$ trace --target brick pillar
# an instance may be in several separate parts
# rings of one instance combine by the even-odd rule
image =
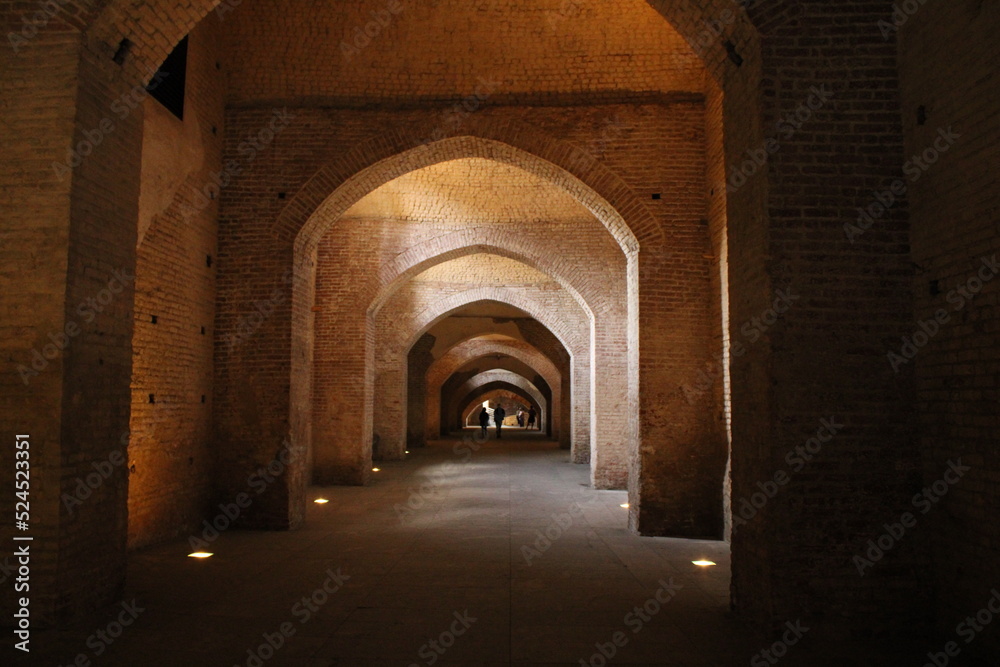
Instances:
[[[127,467],[124,463],[130,408],[131,343],[142,108],[119,115],[112,104],[133,87],[117,63],[81,48],[76,35],[40,33],[15,56],[6,53],[0,70],[8,106],[5,111],[5,145],[23,147],[25,154],[9,155],[0,171],[4,191],[15,205],[6,208],[2,243],[3,317],[5,356],[12,361],[3,377],[2,429],[8,442],[2,449],[3,467],[14,475],[14,434],[29,434],[31,458],[30,534],[32,623],[45,624],[78,618],[118,599],[124,586],[127,525]],[[108,472],[90,493],[77,493],[81,480],[95,472],[95,464]],[[14,513],[12,493],[0,501],[8,517]],[[14,595],[3,595],[3,614],[10,613]],[[12,544],[8,521],[2,531],[5,544]]]
[[[628,481],[627,424],[628,382],[626,320],[623,312],[616,312],[608,314],[597,314],[592,339],[592,357],[594,361],[593,385],[590,390],[594,400],[591,429],[594,449],[591,453],[591,480],[595,489],[626,489]]]
[[[723,530],[722,487],[727,455],[726,442],[711,425],[715,410],[715,394],[696,384],[702,365],[710,356],[709,345],[711,338],[707,312],[708,274],[674,275],[651,268],[664,265],[654,249],[639,253],[639,297],[640,301],[639,320],[639,445],[632,472],[630,502],[631,525],[642,534],[714,539],[721,539]],[[698,293],[702,306],[693,300],[674,297],[664,298],[668,275],[676,286],[668,289],[675,294]]]
[[[418,341],[412,349],[408,357],[408,379],[407,398],[408,402],[407,419],[407,435],[406,444],[408,448],[423,447],[426,443],[426,434],[428,420],[431,416],[427,411],[428,404],[427,399],[428,390],[427,379],[427,372],[434,359],[431,351],[436,340],[433,336],[424,334]]]
[[[312,275],[306,268],[294,276],[292,248],[269,235],[269,230],[241,233],[224,215],[220,220],[218,298],[215,329],[216,335],[215,393],[213,412],[216,442],[217,486],[220,502],[232,502],[241,493],[249,493],[253,501],[241,518],[241,524],[251,528],[280,530],[296,527],[304,517],[305,490],[308,484],[310,443],[312,434],[311,401],[312,336],[307,334]],[[241,266],[254,266],[254,270],[244,276],[232,262],[237,256]],[[293,298],[293,289],[302,292]]]
[[[917,584],[922,566],[918,539],[904,540],[863,578],[851,560],[912,506],[909,499],[919,490],[918,451],[910,434],[912,410],[909,378],[895,375],[886,360],[887,348],[914,330],[906,204],[902,200],[853,244],[843,226],[858,221],[858,210],[902,175],[903,153],[895,42],[880,32],[878,19],[891,19],[892,2],[875,0],[842,5],[806,0],[761,6],[754,22],[767,27],[762,36],[762,84],[763,134],[729,156],[729,176],[770,138],[768,165],[730,196],[730,246],[733,344],[742,341],[748,352],[733,359],[733,600],[738,609],[772,627],[811,613],[825,618],[824,625],[876,633],[891,627],[917,629],[927,611],[926,588]],[[780,472],[791,478],[743,527],[737,520],[740,506]],[[794,304],[754,342],[743,331],[757,331],[781,290],[794,292]],[[758,214],[746,194],[766,186],[766,226],[752,224]],[[727,135],[738,136],[744,123],[727,99]],[[823,37],[834,23],[839,26],[836,40]],[[813,438],[809,460],[799,452]],[[752,67],[752,53],[743,68]]]
[[[406,429],[406,410],[407,362],[401,345],[381,343],[377,344],[376,354],[373,431],[378,440],[378,450],[381,458],[387,460],[398,460],[402,458],[405,447]]]

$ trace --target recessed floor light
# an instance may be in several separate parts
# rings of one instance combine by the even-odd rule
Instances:
[[[381,468],[375,467],[371,469],[373,470],[371,471],[375,472],[379,472]]]
[[[329,502],[329,500],[324,498],[318,498],[314,500],[314,503],[319,504],[325,504]]]
[[[716,564],[715,562],[708,560],[696,560],[691,562],[698,567],[706,567],[715,566]]]
[[[210,552],[194,552],[188,555],[188,557],[193,558],[203,559],[208,558],[213,556],[214,554]]]
[[[625,508],[627,508],[626,509],[630,507],[630,504],[628,503],[623,503],[619,505],[621,506],[619,507]]]

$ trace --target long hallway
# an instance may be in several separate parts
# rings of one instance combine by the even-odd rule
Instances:
[[[757,655],[771,644],[746,632],[729,614],[729,545],[720,542],[638,537],[626,530],[625,492],[590,490],[587,467],[569,463],[567,453],[542,437],[511,430],[499,442],[492,433],[483,445],[470,436],[432,443],[401,462],[381,463],[373,486],[313,488],[312,497],[329,499],[328,504],[312,504],[305,528],[292,532],[224,531],[209,543],[214,556],[203,561],[187,557],[187,538],[136,553],[131,560],[126,604],[116,616],[88,622],[38,641],[54,660],[38,664],[73,664],[82,653],[95,665],[232,666],[286,665],[300,667],[416,665],[661,665],[710,666],[772,664]],[[857,646],[813,646],[806,632],[802,641],[787,647],[786,665],[909,665],[900,655]],[[119,635],[114,617],[123,615],[128,624]],[[716,562],[715,568],[694,566],[699,558]]]

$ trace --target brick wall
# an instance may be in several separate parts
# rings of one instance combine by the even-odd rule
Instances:
[[[7,199],[0,239],[0,279],[7,288],[0,291],[0,339],[4,360],[0,417],[4,437],[11,441],[0,450],[5,470],[14,470],[14,435],[31,435],[32,534],[39,544],[58,544],[61,512],[61,432],[64,362],[50,334],[58,339],[70,316],[75,322],[79,315],[67,313],[66,293],[71,178],[57,179],[51,164],[64,161],[74,138],[75,79],[78,74],[78,41],[71,35],[41,36],[19,59],[9,49],[4,49],[0,74],[6,107],[0,130],[9,157],[0,168],[0,186]],[[38,549],[34,552],[33,573],[39,589],[32,612],[51,623],[55,615],[58,548]],[[0,501],[5,516],[13,516],[15,496],[8,492]],[[4,616],[13,615],[14,595],[1,597]],[[0,531],[6,544],[10,544],[14,528],[8,520]],[[18,136],[35,136],[38,140],[30,145],[16,140]]]
[[[439,128],[440,111],[365,111],[303,108],[290,111],[295,118],[247,168],[236,187],[224,190],[219,256],[255,270],[234,272],[230,278],[220,275],[219,334],[236,324],[253,302],[281,286],[283,271],[292,262],[274,249],[274,238],[299,238],[298,244],[316,244],[338,219],[369,192],[397,177],[448,158],[486,157],[513,164],[561,184],[593,214],[602,216],[621,244],[630,235],[621,218],[595,198],[595,194],[552,166],[570,160],[580,179],[591,179],[648,234],[655,234],[663,250],[669,238],[673,261],[667,263],[650,249],[651,266],[662,281],[672,280],[671,289],[648,290],[650,303],[677,303],[669,337],[651,337],[651,345],[671,346],[668,356],[693,368],[695,355],[682,345],[707,346],[709,324],[685,333],[686,322],[705,322],[709,310],[693,295],[707,290],[709,260],[705,257],[707,229],[699,224],[704,206],[704,161],[697,153],[703,141],[703,119],[699,102],[677,102],[669,105],[530,109],[490,106],[464,118],[460,127],[444,128],[446,134],[471,134],[502,139],[507,146],[466,139],[446,140],[424,148],[419,142]],[[233,370],[241,380],[218,385],[220,397],[232,387],[245,396],[219,405],[222,433],[241,420],[237,409],[268,373],[276,373],[270,386],[281,386],[279,365],[267,373],[248,373],[250,359],[289,355],[295,361],[301,354],[273,346],[268,342],[269,353],[242,346],[239,354],[217,362],[218,379]],[[227,124],[232,130],[231,157],[237,158],[239,141],[267,123],[273,111],[231,108]],[[637,203],[627,184],[586,153],[596,151],[645,193],[663,191],[655,210],[666,226],[654,229],[652,214]],[[291,299],[284,292],[276,309],[253,336],[284,327],[282,310]],[[602,141],[609,114],[617,114],[627,141]],[[510,146],[536,146],[540,156],[557,149],[547,162],[527,161]],[[369,391],[361,384],[347,397],[342,386],[336,397],[350,405],[361,405]],[[372,438],[354,419],[355,434],[340,426],[335,433],[363,444]],[[340,366],[354,378],[363,377],[365,357],[353,355],[353,367]],[[315,269],[315,259],[306,251],[298,281]],[[394,260],[380,281],[406,268],[407,264]],[[362,322],[341,320],[354,336],[361,336]],[[260,429],[247,425],[235,427],[248,441]],[[657,145],[677,157],[666,164],[659,163]],[[299,301],[295,311],[313,317],[311,301]],[[599,353],[624,353],[622,346],[602,343]],[[364,471],[362,450],[347,467]],[[377,169],[361,168],[410,149],[404,158],[380,161]],[[266,410],[274,409],[274,424],[280,423],[281,404],[272,402]],[[564,149],[543,136],[565,137]],[[597,423],[621,434],[610,418]],[[324,416],[348,413],[321,406]],[[722,470],[720,466],[712,486],[721,487]],[[630,152],[636,161],[633,172],[628,171]],[[616,473],[621,481],[626,468],[623,464]],[[693,456],[703,450],[692,441]],[[696,505],[695,497],[676,501]],[[582,401],[576,404],[586,414],[589,409]],[[337,196],[326,199],[337,183]],[[627,378],[619,374],[623,393]],[[297,192],[289,205],[283,199]],[[298,340],[287,330],[288,342]],[[690,413],[699,421],[697,406]],[[303,381],[293,373],[292,384]],[[599,332],[598,341],[611,341]],[[721,504],[710,511],[720,514]],[[574,394],[587,399],[586,391]],[[245,453],[246,446],[232,448]]]
[[[894,210],[877,230],[852,245],[843,230],[876,190],[897,177],[903,153],[895,43],[881,36],[876,22],[892,11],[890,2],[854,2],[850,6],[807,1],[761,4],[752,17],[761,30],[763,135],[749,149],[766,149],[766,137],[780,142],[767,161],[767,171],[749,179],[730,199],[730,282],[737,286],[745,274],[746,242],[764,243],[767,290],[731,290],[731,337],[749,350],[733,363],[733,500],[748,498],[779,471],[794,472],[788,485],[733,537],[735,603],[755,617],[771,616],[778,625],[787,618],[814,617],[824,632],[919,631],[929,609],[922,597],[920,549],[904,541],[870,572],[861,577],[852,559],[884,531],[883,524],[900,516],[919,487],[918,457],[911,429],[910,388],[885,363],[885,344],[912,329],[910,260],[905,206]],[[744,190],[767,179],[767,239],[746,238],[742,219]],[[781,290],[791,290],[799,297],[755,343],[743,334],[744,325],[764,316]],[[821,432],[824,418],[843,425],[806,466],[797,471],[786,457]],[[753,157],[745,152],[729,162],[729,173]]]
[[[954,635],[957,623],[981,610],[1000,581],[1000,564],[996,558],[1000,537],[994,509],[1000,496],[1000,468],[996,454],[1000,366],[997,342],[1000,286],[995,263],[1000,251],[1000,210],[997,203],[997,160],[1000,153],[1000,117],[997,113],[995,33],[1000,25],[1000,8],[994,2],[928,2],[906,20],[898,34],[905,149],[895,175],[906,182],[910,213],[915,305],[903,334],[916,344],[904,352],[901,338],[892,339],[882,353],[895,352],[900,376],[916,381],[918,438],[923,456],[923,486],[940,481],[953,460],[971,468],[921,521],[920,529],[933,554],[939,629],[962,647],[963,655],[977,649],[984,655],[1000,651],[1000,634],[991,627],[967,647],[966,638]],[[927,325],[942,309],[947,317],[936,332]],[[866,234],[880,234],[884,223],[879,219]]]
[[[178,119],[151,97],[145,102],[143,158],[136,287],[129,456],[129,542],[134,547],[189,532],[199,525],[213,497],[213,462],[211,413],[217,224],[217,199],[208,199],[218,192],[211,175],[220,171],[224,131],[223,74],[217,67],[220,57],[216,20],[211,16],[190,34],[184,119]]]
[[[352,50],[357,34],[394,2],[375,0],[329,6],[310,0],[291,0],[281,4],[243,3],[225,19],[232,31],[233,71],[229,94],[235,105],[270,98],[337,105],[366,104],[376,100],[413,102],[464,97],[482,89],[483,82],[504,98],[548,104],[583,95],[591,101],[620,101],[624,90],[636,95],[673,91],[701,92],[704,80],[704,67],[682,38],[645,2],[629,0],[626,6],[594,0],[549,0],[518,4],[515,11],[506,3],[476,4],[458,0],[399,0],[400,12],[382,18],[386,25],[366,44]],[[295,36],[282,51],[282,68],[274,68],[268,54],[253,45],[286,41],[289,34]]]

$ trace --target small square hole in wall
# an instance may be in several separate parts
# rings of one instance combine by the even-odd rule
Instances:
[[[206,266],[210,268],[211,268],[213,263],[213,259],[211,255],[209,254],[210,255],[206,255]]]
[[[652,199],[655,200],[661,200],[661,193],[653,193],[652,195]]]
[[[201,403],[206,403],[206,395],[201,395]]]
[[[286,199],[286,193],[284,192],[279,192],[278,195],[277,194],[279,200],[283,200]]]
[[[155,395],[151,393],[151,394],[148,395],[148,401],[150,404],[154,404],[155,402]]]
[[[202,326],[200,331],[201,335],[205,335],[206,333],[206,328],[203,326]]]
[[[938,280],[931,280],[929,284],[929,292],[931,296],[938,296],[941,292],[940,288],[940,284]]]
[[[131,51],[133,44],[129,39],[123,38],[119,43],[117,48],[112,58],[113,62],[119,65],[122,65]]]
[[[158,323],[158,319],[157,315],[152,315],[151,318],[151,322],[152,324],[156,324]]]

